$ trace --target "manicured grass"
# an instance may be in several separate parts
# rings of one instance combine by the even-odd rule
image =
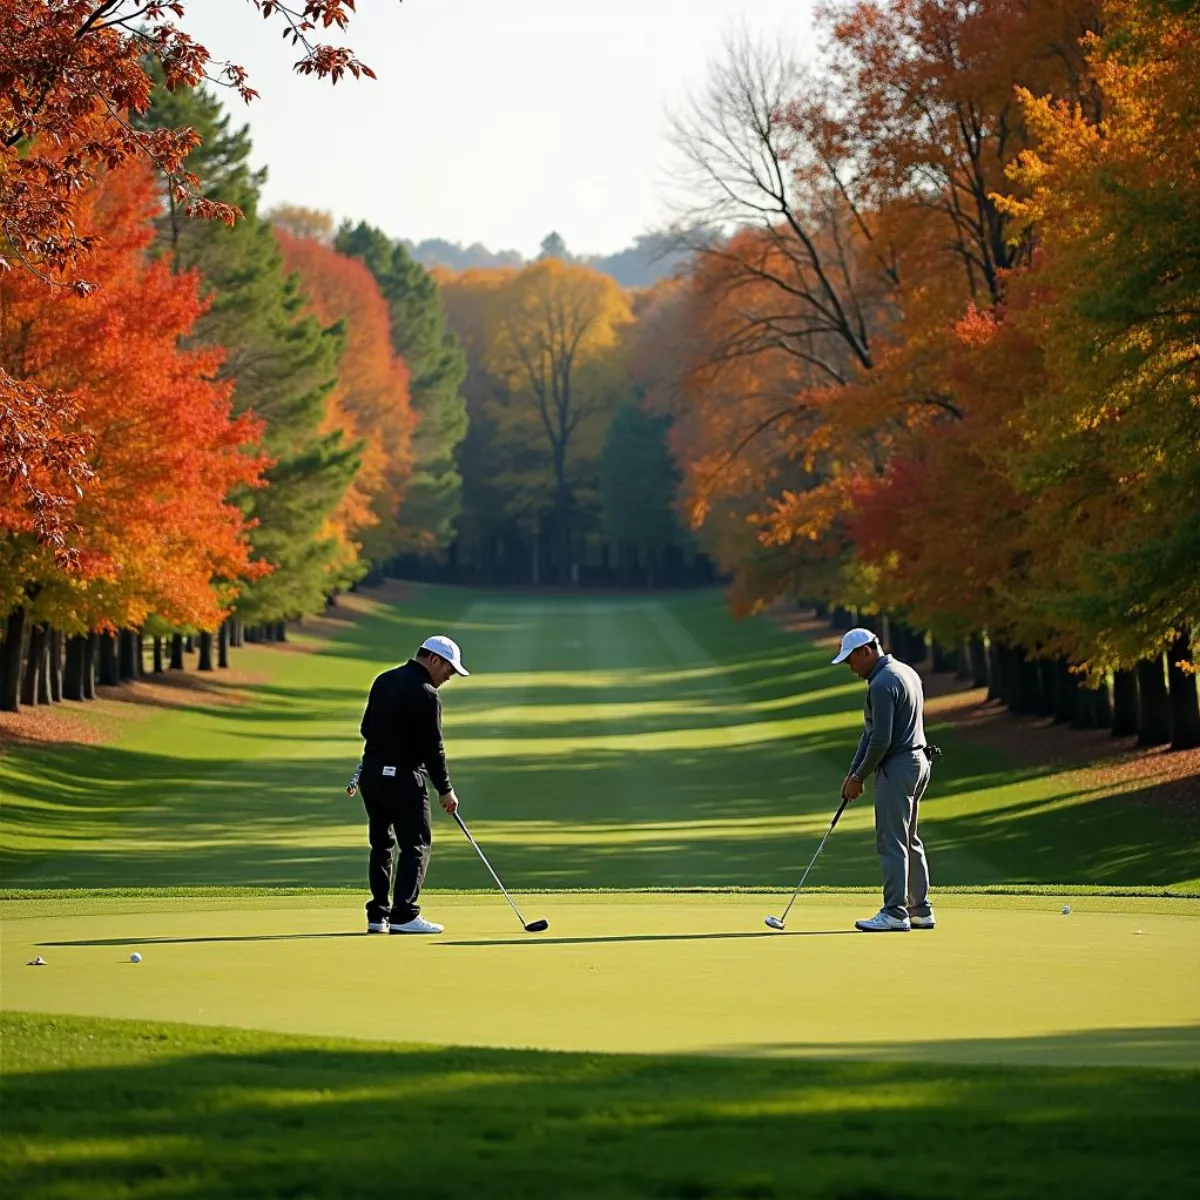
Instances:
[[[937,931],[873,937],[852,932],[853,919],[873,912],[875,896],[819,894],[795,906],[784,934],[765,930],[762,917],[781,908],[782,896],[624,893],[519,896],[527,917],[548,916],[550,931],[527,936],[496,895],[428,895],[426,909],[448,928],[437,938],[368,937],[359,899],[215,900],[197,912],[187,899],[11,902],[0,946],[6,1008],[250,1027],[296,1033],[556,1050],[709,1053],[944,1061],[1200,1067],[1200,901],[1077,897],[1064,917],[1059,898],[940,897]],[[40,953],[47,967],[24,966]]]
[[[368,684],[377,671],[406,655],[425,631],[443,627],[461,640],[474,677],[451,684],[445,694],[449,751],[468,820],[514,884],[545,888],[759,885],[790,886],[826,823],[860,725],[861,684],[828,663],[828,653],[763,621],[733,622],[716,594],[645,598],[527,598],[424,588],[404,607],[382,608],[315,656],[258,648],[240,652],[242,665],[272,674],[248,704],[175,710],[132,725],[115,745],[12,749],[0,758],[0,863],[6,885],[38,888],[200,885],[357,886],[364,872],[361,808],[340,791],[358,755],[357,723]],[[924,812],[936,884],[1011,883],[1200,886],[1200,847],[1189,819],[1158,811],[1149,797],[1088,794],[1064,774],[1037,774],[950,739]],[[850,809],[821,862],[816,883],[869,886],[877,880],[869,802]],[[486,883],[478,863],[449,823],[438,821],[430,885],[466,888]]]
[[[1049,1069],[580,1055],[389,1045],[175,1025],[10,1015],[3,1018],[5,1135],[0,1152],[3,1194],[30,1200],[106,1197],[328,1197],[401,1195],[437,1198],[702,1197],[961,1200],[1177,1197],[1193,1194],[1200,1183],[1195,1149],[1200,1137],[1196,1073],[1164,1070]],[[416,1033],[415,1014],[399,1012],[396,1018]]]

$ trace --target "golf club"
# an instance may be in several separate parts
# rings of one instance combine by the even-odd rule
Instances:
[[[549,928],[549,922],[545,919],[540,919],[527,923],[496,873],[488,861],[482,850],[471,834],[466,825],[456,811],[452,815],[466,837],[475,850],[517,916],[526,932],[542,932]]]
[[[770,928],[777,930],[784,930],[787,916],[796,900],[806,881],[807,877],[849,801],[844,798],[834,815],[829,827],[822,838],[810,862],[804,872],[781,917],[769,916],[765,917],[765,924]]]

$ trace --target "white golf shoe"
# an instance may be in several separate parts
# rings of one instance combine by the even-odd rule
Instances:
[[[910,924],[912,929],[933,930],[936,926],[935,918],[932,910],[928,915],[922,916],[910,916]]]
[[[873,918],[855,921],[855,926],[858,930],[869,933],[878,932],[908,932],[912,928],[908,918],[895,918],[882,909]]]
[[[441,934],[444,930],[444,926],[427,920],[420,915],[403,924],[390,924],[390,934]]]
[[[367,925],[367,930],[368,934],[387,934],[389,931],[389,922],[385,920],[383,921],[369,921]]]

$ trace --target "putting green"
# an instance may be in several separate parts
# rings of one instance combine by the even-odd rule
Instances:
[[[522,899],[526,917],[549,916],[549,933],[525,936],[497,896],[431,895],[427,912],[446,921],[448,933],[436,938],[367,937],[355,899],[310,897],[241,901],[140,900],[100,900],[81,912],[73,900],[10,904],[0,954],[6,1009],[193,1023],[410,1042],[595,1051],[712,1053],[971,1062],[1200,1066],[1200,907],[1189,901],[1077,898],[1068,917],[1054,898],[942,897],[933,933],[870,936],[849,931],[853,918],[873,911],[872,896],[824,894],[803,899],[782,934],[763,929],[764,914],[778,911],[778,897],[738,894],[622,894],[536,894]],[[24,966],[40,953],[47,967]]]

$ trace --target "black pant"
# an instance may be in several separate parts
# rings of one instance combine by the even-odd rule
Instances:
[[[410,774],[398,778],[382,776],[380,767],[364,767],[360,788],[369,823],[370,854],[368,875],[371,899],[366,906],[368,921],[375,922],[389,920],[395,924],[404,924],[421,912],[417,902],[427,869],[431,850],[431,830],[430,807],[427,793],[415,787]],[[399,855],[394,884],[394,900],[389,896],[393,856],[398,851]]]

